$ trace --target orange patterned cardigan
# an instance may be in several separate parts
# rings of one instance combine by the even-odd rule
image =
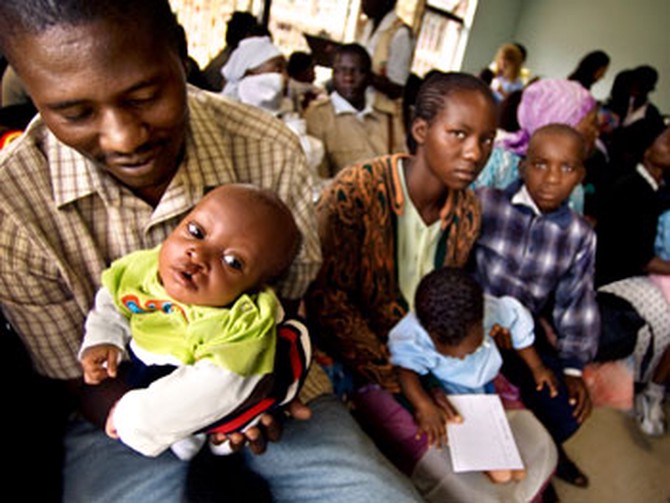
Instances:
[[[407,313],[407,303],[399,290],[396,265],[396,238],[397,216],[402,214],[405,203],[398,176],[399,161],[405,154],[383,156],[343,170],[324,190],[317,207],[317,216],[323,255],[323,266],[307,295],[307,308],[317,339],[317,345],[342,362],[353,372],[359,384],[374,382],[394,393],[400,391],[400,385],[389,359],[387,344],[389,330]],[[436,268],[442,265],[464,266],[480,229],[480,208],[474,193],[470,190],[452,191],[441,212],[443,234],[439,242],[435,259]]]

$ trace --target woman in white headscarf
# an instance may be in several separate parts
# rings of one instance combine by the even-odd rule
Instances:
[[[305,121],[292,111],[286,95],[288,77],[286,69],[286,59],[279,49],[274,45],[268,36],[259,36],[245,39],[241,41],[221,71],[226,83],[222,94],[238,101],[261,108],[282,119],[286,124],[299,138],[310,167],[315,173],[323,158],[325,150],[322,141],[306,134]]]

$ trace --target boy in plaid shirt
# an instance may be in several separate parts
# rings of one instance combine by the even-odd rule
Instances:
[[[536,391],[533,378],[512,352],[504,352],[503,373],[520,388],[524,402],[548,429],[559,448],[559,463],[556,475],[580,487],[588,486],[588,478],[567,458],[560,445],[574,433],[591,412],[591,403],[582,375],[582,369],[596,354],[600,330],[600,319],[593,282],[595,259],[595,234],[591,226],[581,217],[568,208],[567,201],[572,190],[584,177],[584,144],[581,136],[569,126],[553,124],[537,130],[531,139],[527,155],[520,166],[521,180],[514,182],[504,190],[484,187],[476,191],[482,207],[482,230],[475,248],[476,276],[486,293],[496,296],[512,296],[528,308],[537,320],[538,333],[544,326],[546,334],[537,333],[538,350],[545,362],[559,378],[559,395],[552,398],[546,390]]]

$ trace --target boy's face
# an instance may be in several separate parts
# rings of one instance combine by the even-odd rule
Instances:
[[[462,340],[460,344],[454,345],[449,345],[440,343],[434,340],[437,351],[442,355],[462,360],[477,351],[482,345],[484,337],[483,323],[474,323],[468,328],[466,337]]]
[[[20,34],[14,45],[17,49],[16,68],[47,126],[59,140],[96,162],[113,177],[149,202],[157,202],[176,171],[183,148],[186,127],[187,111],[184,66],[175,49],[169,47],[164,38],[153,36],[138,25],[121,26],[107,21],[98,21],[74,26],[56,26],[38,34]]]
[[[370,74],[365,71],[359,55],[348,53],[343,53],[336,56],[333,65],[333,85],[335,90],[344,98],[349,102],[356,103],[364,99],[365,91],[369,83]]]
[[[583,157],[583,143],[574,135],[563,132],[552,131],[536,133],[531,140],[526,157],[521,164],[521,173],[528,191],[537,206],[544,214],[557,210],[570,195],[575,186],[581,182],[584,176]]]
[[[205,197],[168,237],[161,247],[159,258],[159,277],[167,293],[177,301],[187,304],[220,307],[227,306],[243,293],[259,287],[277,266],[274,250],[280,243],[281,231],[265,206],[256,204],[232,190],[216,190]]]

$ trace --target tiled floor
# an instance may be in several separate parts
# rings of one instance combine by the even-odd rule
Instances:
[[[640,432],[630,416],[624,411],[601,407],[594,410],[593,414],[576,435],[565,443],[566,450],[570,455],[590,478],[590,486],[586,489],[575,488],[559,480],[554,481],[561,503],[670,503],[670,433],[658,438],[647,437]],[[670,407],[666,402],[666,413],[670,418]]]

